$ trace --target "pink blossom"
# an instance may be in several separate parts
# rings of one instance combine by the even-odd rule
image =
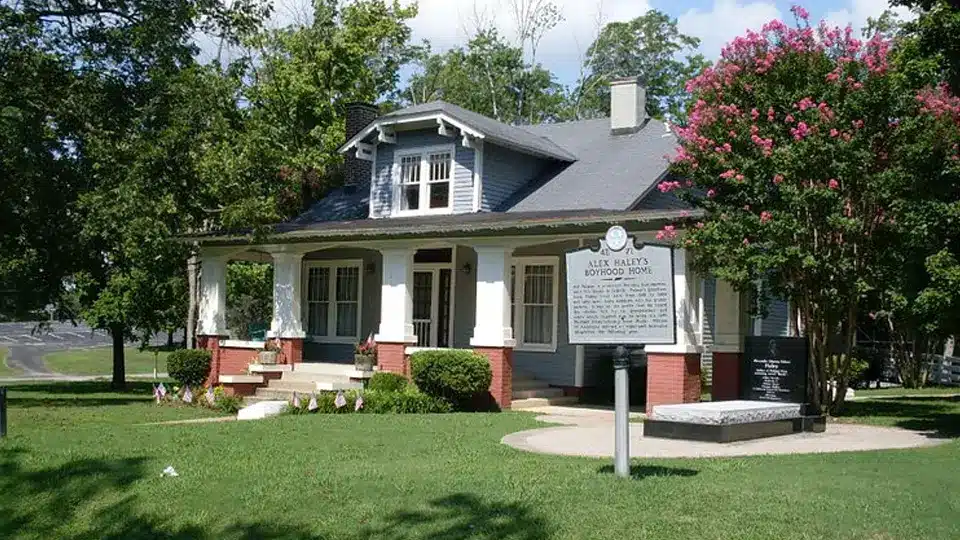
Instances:
[[[667,193],[680,188],[682,184],[678,181],[664,181],[658,184],[658,189],[663,193]]]
[[[656,238],[659,240],[670,240],[674,239],[677,235],[674,225],[665,225],[662,231],[658,231]]]
[[[855,82],[857,83],[854,83],[853,88],[855,90],[859,90],[863,88],[863,84],[859,82]]]
[[[814,107],[814,101],[809,97],[805,97],[795,105],[795,108],[799,108],[801,111],[805,111],[810,108]]]
[[[768,211],[763,211],[760,216],[760,219],[761,223],[765,223],[770,221],[772,218],[772,214]]]
[[[768,121],[773,122],[775,119],[775,112],[773,107],[769,107],[767,115]]]
[[[796,4],[791,7],[791,12],[799,19],[805,21],[809,19],[809,12],[801,6]]]
[[[839,182],[835,179],[831,179],[828,181],[828,185],[830,189],[835,190],[839,189]]]
[[[737,174],[737,170],[731,169],[726,171],[720,175],[720,178],[727,179],[733,178]]]
[[[731,129],[728,133],[728,135],[732,138],[736,138],[737,136],[737,135],[736,131],[732,130]]]
[[[755,121],[759,118],[760,114],[758,110],[759,109],[753,108],[751,111],[751,118]]]
[[[702,222],[697,222],[696,224],[696,228],[701,229],[703,229],[705,226],[706,225]]]
[[[716,195],[716,191],[713,189],[709,189],[706,194],[708,198],[714,198]]]
[[[834,138],[838,137],[840,134],[839,130],[838,130],[835,128],[834,128],[830,130],[830,136]]]
[[[862,120],[856,120],[852,122],[853,127],[856,129],[862,129],[864,126],[864,121]]]
[[[746,238],[744,238],[742,243],[743,243],[744,246],[748,246],[750,245],[750,241]]]
[[[788,114],[785,118],[785,123],[791,124],[794,123],[795,119],[792,114]]]
[[[735,176],[735,180],[742,183],[743,182],[745,178],[744,175],[740,174],[738,174]]]
[[[808,125],[804,122],[800,122],[796,128],[791,129],[791,133],[796,141],[800,141],[804,139],[809,136],[811,132]]]
[[[773,183],[778,185],[784,182],[784,176],[780,174],[776,174],[773,179]]]

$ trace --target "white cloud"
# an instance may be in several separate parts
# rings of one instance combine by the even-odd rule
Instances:
[[[723,46],[738,36],[743,35],[747,29],[759,30],[764,24],[774,19],[783,18],[773,1],[714,0],[711,10],[690,9],[678,17],[678,28],[684,33],[701,39],[701,52],[710,60],[718,57]]]
[[[886,2],[875,0],[850,0],[849,7],[828,12],[824,17],[828,23],[835,26],[844,27],[851,25],[855,33],[859,33],[866,25],[868,18],[877,18],[886,10],[890,8]],[[908,9],[901,7],[897,7],[892,9],[896,13],[904,20],[908,20],[913,17]]]

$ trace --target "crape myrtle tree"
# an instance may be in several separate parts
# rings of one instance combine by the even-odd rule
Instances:
[[[674,179],[659,184],[661,192],[673,191],[705,211],[702,218],[661,230],[660,239],[673,238],[692,251],[695,265],[742,290],[787,299],[796,310],[800,329],[810,339],[809,377],[813,406],[835,412],[843,403],[852,357],[846,354],[835,374],[837,389],[834,393],[827,375],[828,339],[842,335],[848,351],[852,347],[861,302],[887,274],[886,251],[909,242],[912,231],[905,229],[906,216],[929,192],[944,193],[943,186],[958,183],[958,128],[950,113],[955,102],[944,87],[933,87],[915,72],[908,77],[889,61],[891,42],[879,34],[866,43],[856,38],[852,30],[810,25],[805,9],[794,6],[795,26],[775,21],[728,44],[717,63],[687,84],[693,100],[688,125],[677,129],[680,146],[671,166]]]

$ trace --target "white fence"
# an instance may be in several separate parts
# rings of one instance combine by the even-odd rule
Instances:
[[[956,385],[960,386],[960,357],[931,355],[931,370],[929,380],[931,384],[946,385]]]

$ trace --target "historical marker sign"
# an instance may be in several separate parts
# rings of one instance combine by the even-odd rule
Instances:
[[[570,344],[672,344],[676,342],[675,306],[673,278],[673,255],[671,246],[643,245],[639,248],[621,227],[611,228],[599,249],[585,248],[566,254],[567,278],[568,333]]]
[[[748,336],[745,340],[744,366],[741,397],[748,400],[771,401],[798,403],[807,403],[808,347],[806,338],[774,337],[766,336]]]

